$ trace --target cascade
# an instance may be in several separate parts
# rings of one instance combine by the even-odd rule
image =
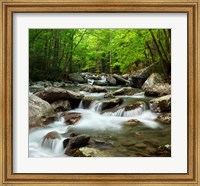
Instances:
[[[142,106],[133,110],[125,111],[125,108],[118,109],[114,112],[106,112],[102,114],[102,102],[97,100],[91,103],[89,109],[83,109],[83,105],[82,100],[77,109],[70,110],[69,112],[77,112],[81,114],[81,119],[74,125],[66,125],[64,121],[63,113],[59,111],[58,116],[59,120],[51,123],[45,126],[38,128],[34,128],[29,130],[29,157],[65,157],[64,153],[65,149],[63,149],[63,142],[64,138],[72,132],[75,131],[82,133],[86,133],[94,135],[99,134],[107,136],[107,133],[114,136],[123,132],[125,124],[128,120],[135,119],[139,121],[142,127],[148,127],[148,130],[159,128],[161,128],[158,122],[156,122],[157,114],[153,113],[148,109],[146,105],[142,105]],[[50,138],[44,138],[48,133],[54,131],[60,134],[60,136],[54,139]],[[135,95],[135,97],[139,96],[143,96],[143,93],[139,93]],[[103,93],[93,93],[94,97]],[[133,96],[131,99],[135,99]]]
[[[95,102],[92,102],[89,108],[90,108],[90,110],[100,113],[102,110],[102,102],[98,101],[93,101]]]

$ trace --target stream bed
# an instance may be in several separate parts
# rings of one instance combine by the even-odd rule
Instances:
[[[69,157],[65,154],[65,150],[63,147],[63,140],[67,138],[71,132],[90,135],[90,141],[87,147],[95,148],[101,151],[105,157],[151,157],[160,156],[157,152],[158,148],[171,143],[171,125],[162,124],[156,121],[158,114],[154,113],[149,110],[148,103],[152,98],[150,97],[145,97],[143,91],[132,96],[115,96],[118,97],[123,98],[124,101],[122,106],[128,104],[138,101],[143,101],[147,104],[143,107],[132,111],[125,111],[122,109],[115,112],[101,112],[101,100],[103,99],[104,93],[90,93],[81,91],[85,96],[95,98],[95,102],[91,104],[89,108],[83,109],[81,102],[78,108],[68,111],[69,112],[77,112],[81,114],[81,118],[75,125],[65,125],[63,117],[59,117],[60,119],[49,124],[41,128],[31,128],[29,131],[29,157]],[[49,140],[43,141],[43,137],[51,131],[55,131],[59,133],[60,137],[59,139]],[[132,119],[139,120],[139,123],[135,125],[128,125],[127,122]],[[110,92],[121,87],[109,87]],[[76,88],[70,87],[71,90],[79,91],[77,87]],[[57,114],[61,116],[62,112]]]

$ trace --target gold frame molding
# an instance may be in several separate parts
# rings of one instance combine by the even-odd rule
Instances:
[[[200,185],[200,132],[200,115],[199,111],[200,105],[199,97],[200,89],[200,67],[199,63],[200,55],[200,7],[200,0],[106,0],[21,0],[0,0],[0,32],[0,106],[0,185],[86,185],[153,185],[159,186],[164,185]],[[25,173],[15,174],[12,171],[12,113],[12,95],[14,94],[12,90],[12,18],[14,13],[18,13],[35,12],[48,12],[52,13],[59,12],[114,12],[122,13],[127,12],[140,12],[183,13],[187,13],[188,17],[188,172],[183,174],[176,173],[176,174],[114,174],[29,174]]]

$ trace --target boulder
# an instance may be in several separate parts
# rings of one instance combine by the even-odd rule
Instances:
[[[107,89],[103,87],[97,86],[88,85],[84,84],[83,86],[82,84],[80,90],[82,91],[91,92],[89,93],[94,93],[107,92]]]
[[[95,101],[95,99],[90,97],[84,97],[82,100],[82,107],[85,109],[90,107],[91,103]]]
[[[159,115],[156,120],[161,123],[166,124],[171,124],[171,113],[162,113],[164,114]]]
[[[156,72],[159,73],[163,72],[162,68],[161,63],[155,63],[147,67],[134,72],[130,77],[131,81],[131,84],[133,87],[140,88],[142,87],[144,83],[151,74]]]
[[[130,126],[134,126],[139,123],[139,121],[135,119],[131,119],[129,120],[124,124]]]
[[[69,137],[63,140],[63,148],[65,149],[69,143],[70,138]]]
[[[68,100],[63,101],[65,100],[59,100],[57,101],[56,101],[52,103],[51,104],[52,108],[57,112],[66,111],[71,109],[71,106]]]
[[[136,72],[130,77],[131,81],[131,83],[132,87],[141,88],[144,83],[149,76],[149,73],[142,69]]]
[[[82,83],[86,83],[86,81],[82,76],[80,73],[70,73],[69,75],[68,73],[69,80],[73,82]]]
[[[127,80],[116,74],[113,74],[113,78],[117,79],[116,80],[116,84],[119,85],[129,85],[130,81]]]
[[[134,89],[130,87],[124,87],[122,88],[117,90],[112,93],[114,96],[121,95],[134,95],[137,91]]]
[[[71,137],[68,142],[66,140],[65,143],[66,147],[65,154],[71,156],[73,156],[76,151],[79,147],[82,147],[87,145],[90,139],[90,136],[82,134],[83,135],[74,136],[76,137]],[[64,146],[64,143],[63,144]]]
[[[56,131],[52,131],[48,133],[43,137],[43,142],[46,140],[50,139],[54,140],[55,139],[61,139],[61,135]]]
[[[79,148],[76,152],[75,152],[73,156],[76,157],[108,157],[108,154],[105,154],[105,152],[99,150],[94,148],[84,147]]]
[[[144,91],[147,87],[148,88],[155,86],[157,84],[163,84],[164,82],[164,81],[160,74],[156,73],[152,73],[144,83],[142,87],[142,88]]]
[[[70,125],[72,125],[78,122],[81,118],[81,114],[76,112],[66,112],[61,115],[64,117],[64,122]]]
[[[102,101],[102,110],[112,108],[123,103],[123,99],[121,98],[113,98],[115,99],[111,99]]]
[[[129,104],[125,106],[124,105],[124,110],[127,111],[134,110],[138,108],[144,108],[146,105],[144,101],[137,101],[137,102]]]
[[[111,115],[123,117],[123,116],[130,117],[131,117],[136,114],[141,113],[143,112],[143,111],[146,107],[146,103],[143,101],[137,101],[137,102],[126,105],[121,107],[115,108],[111,108],[103,111],[104,116],[105,115],[109,115],[107,116]],[[137,110],[135,109],[139,109]],[[134,112],[136,111],[136,113]],[[129,112],[130,111],[132,112]]]
[[[73,108],[79,107],[78,106],[80,102],[84,96],[84,95],[81,94],[73,91],[66,90],[61,88],[48,87],[43,89],[42,89],[35,93],[35,95],[46,101],[50,103],[52,103],[59,100],[63,99],[64,100],[68,100]]]
[[[162,84],[155,84],[154,86],[146,88],[145,91],[145,96],[151,96],[155,97],[160,96],[167,95],[171,94],[171,85],[167,84],[169,83],[166,83]]]
[[[118,83],[117,82],[115,78],[111,76],[107,76],[106,80],[107,80],[108,85],[113,86],[114,86]]]
[[[108,92],[104,94],[104,98],[114,98],[115,97],[111,91],[109,92]]]
[[[122,77],[123,78],[127,80],[129,79],[129,74],[123,74]]]
[[[70,138],[69,143],[68,145],[72,148],[76,148],[81,147],[87,145],[90,139],[90,136],[83,134],[73,137]]]
[[[29,127],[37,127],[45,125],[49,123],[50,122],[55,120],[57,116],[55,112],[49,103],[45,101],[33,94],[29,97]]]
[[[94,80],[93,84],[95,85],[102,86],[107,86],[107,81],[105,80],[106,81],[98,80]]]
[[[171,155],[171,145],[167,144],[166,145],[162,145],[158,147],[157,151],[155,153],[156,156],[163,157],[170,157]]]
[[[171,111],[171,95],[168,95],[164,96],[150,100],[149,105],[150,109],[152,112],[156,112],[160,113],[163,112],[167,112]]]
[[[93,74],[86,74],[85,77],[87,79],[100,80],[101,80],[101,76]]]

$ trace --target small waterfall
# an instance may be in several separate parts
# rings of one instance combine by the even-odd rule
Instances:
[[[78,107],[79,109],[83,109],[83,105],[82,101],[83,103],[82,99],[81,102],[80,102]]]
[[[79,109],[81,110],[77,110],[81,113],[82,117],[76,124],[76,125],[71,126],[71,128],[77,130],[75,129],[87,131],[88,130],[97,132],[104,131],[113,131],[120,130],[124,122],[125,122],[130,118],[121,117],[109,116],[105,116],[97,112],[94,112],[94,110],[83,109]]]
[[[134,93],[133,97],[142,98],[144,98],[145,97],[144,92],[140,92],[135,94]]]
[[[108,116],[117,116],[122,117],[124,114],[124,110],[126,109],[123,108],[121,109],[120,109],[115,112],[107,112],[103,113],[103,115]]]
[[[146,112],[147,108],[146,104],[141,104],[143,105],[139,105],[141,106],[137,108],[132,110],[126,111],[125,111],[123,116],[126,117],[133,117],[138,116],[143,114],[145,110]]]
[[[40,144],[42,147],[43,148],[51,151],[52,153],[59,154],[63,153],[64,149],[63,148],[63,139],[57,139],[59,138],[55,139],[49,139],[46,138],[42,139]]]
[[[90,106],[90,110],[92,110],[98,113],[100,113],[102,110],[102,102],[98,101],[94,101]]]
[[[141,105],[140,107],[129,111],[125,111],[125,108],[120,109],[115,112],[106,112],[102,115],[108,116],[112,116],[127,117],[135,117],[140,115],[143,114],[144,111],[148,109],[147,108],[146,105]]]
[[[141,115],[140,115],[137,117],[136,118],[146,126],[150,128],[159,128],[157,127],[161,128],[161,126],[154,120],[157,118],[157,114],[154,113],[149,110],[144,111]]]
[[[94,81],[93,79],[88,79],[87,81],[89,85],[93,85]]]

